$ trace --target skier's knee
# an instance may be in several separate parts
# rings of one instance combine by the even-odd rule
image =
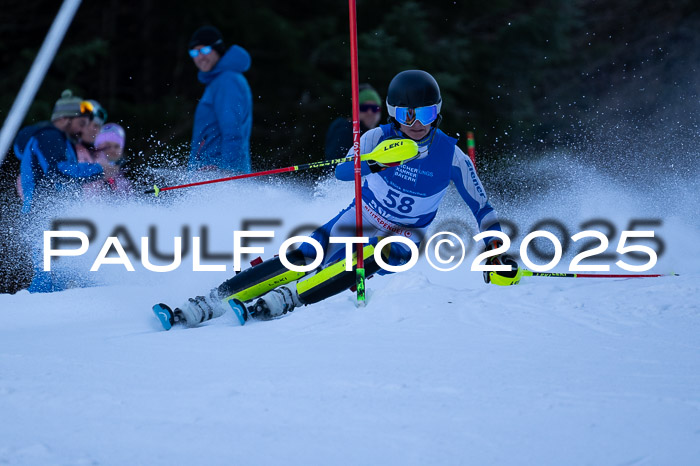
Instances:
[[[283,265],[279,257],[275,257],[242,271],[220,285],[218,289],[219,299],[235,298],[245,302],[258,297],[281,285],[289,283],[303,277],[306,273],[289,270]],[[296,249],[287,253],[287,258],[289,262],[296,266],[306,265],[306,259],[300,250]]]

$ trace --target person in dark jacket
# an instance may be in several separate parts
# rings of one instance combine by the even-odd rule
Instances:
[[[83,184],[111,175],[115,169],[105,160],[99,163],[79,163],[76,154],[75,144],[93,117],[94,106],[89,102],[71,94],[71,90],[65,90],[54,106],[50,122],[43,122],[21,129],[15,139],[14,144],[15,155],[20,161],[20,181],[18,191],[23,200],[21,220],[27,246],[31,251],[34,273],[32,281],[29,287],[29,292],[45,292],[60,291],[74,284],[80,286],[81,282],[71,270],[66,271],[57,266],[50,271],[44,271],[43,254],[43,242],[40,236],[42,216],[47,207],[56,202],[56,196],[62,193],[74,192],[79,193]]]
[[[14,153],[20,161],[20,182],[18,190],[23,202],[22,212],[27,214],[34,210],[37,201],[52,197],[55,193],[86,182],[102,178],[107,171],[114,170],[107,163],[78,163],[75,145],[92,118],[93,107],[91,103],[73,95],[70,90],[65,90],[54,106],[50,122],[42,122],[22,128],[14,140]]]
[[[249,143],[252,126],[252,94],[246,78],[241,74],[250,68],[251,61],[249,53],[239,45],[233,45],[227,51],[220,32],[212,26],[205,26],[194,32],[189,45],[189,53],[195,65],[199,69],[198,78],[206,87],[195,112],[189,170],[219,169],[248,174],[251,170]]]
[[[352,120],[342,117],[333,121],[326,134],[325,147],[325,158],[329,160],[346,157],[353,143],[353,129]],[[379,124],[381,117],[381,106],[382,102],[378,93],[373,87],[368,84],[361,84],[359,90],[359,105],[360,133],[364,134],[367,130],[375,128]]]

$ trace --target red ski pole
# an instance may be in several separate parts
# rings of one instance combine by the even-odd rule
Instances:
[[[387,140],[381,143],[370,152],[359,157],[360,161],[374,160],[374,161],[385,164],[402,164],[412,159],[418,155],[418,147],[414,140],[406,139],[401,139],[399,140]],[[146,194],[154,194],[158,196],[160,192],[177,189],[254,177],[325,167],[355,160],[351,157],[338,159],[321,161],[258,172],[238,175],[228,177],[160,188],[156,185],[151,189],[145,191]]]

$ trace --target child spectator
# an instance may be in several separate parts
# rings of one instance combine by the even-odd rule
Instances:
[[[130,182],[125,176],[122,166],[124,162],[125,131],[121,126],[115,123],[108,123],[102,127],[100,132],[95,139],[95,160],[99,162],[105,162],[117,168],[114,172],[100,180],[98,180],[85,186],[86,191],[92,193],[111,193],[121,195],[126,195],[132,193],[132,188]]]

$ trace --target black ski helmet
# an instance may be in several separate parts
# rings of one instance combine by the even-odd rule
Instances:
[[[397,126],[398,124],[395,119],[395,107],[403,107],[414,108],[423,107],[434,105],[438,105],[438,113],[440,113],[442,101],[440,90],[438,84],[432,75],[422,70],[407,70],[399,73],[393,78],[389,85],[386,101],[389,115],[389,121]],[[431,125],[437,127],[442,119],[441,114]]]

